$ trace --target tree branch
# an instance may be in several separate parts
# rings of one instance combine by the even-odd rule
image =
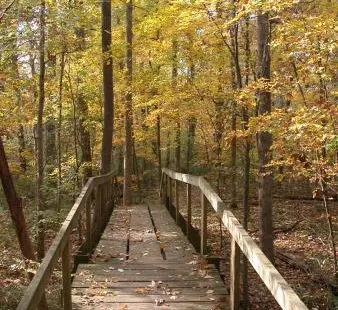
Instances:
[[[12,7],[16,0],[12,0],[12,2],[11,2],[7,5],[0,14],[0,23],[6,13],[8,12],[6,11],[9,11],[11,7]]]

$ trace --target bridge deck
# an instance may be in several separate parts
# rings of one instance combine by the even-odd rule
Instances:
[[[215,267],[206,263],[197,256],[193,247],[176,225],[166,208],[155,204],[150,206],[142,205],[135,205],[126,210],[121,207],[116,207],[94,254],[94,264],[79,264],[72,286],[73,309],[103,309],[136,310],[167,309],[228,309],[228,298],[227,291]]]

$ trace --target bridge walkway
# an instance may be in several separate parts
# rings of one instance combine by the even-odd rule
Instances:
[[[92,263],[79,265],[72,284],[72,295],[73,309],[112,309],[129,310],[172,309],[228,309],[228,291],[224,285],[216,268],[201,259],[175,222],[165,207],[159,204],[135,205],[126,209],[120,206],[116,207],[97,247],[92,258]]]

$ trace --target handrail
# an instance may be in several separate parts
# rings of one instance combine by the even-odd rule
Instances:
[[[64,309],[71,309],[70,286],[69,249],[69,237],[71,234],[73,228],[76,224],[81,212],[88,208],[86,215],[88,218],[87,223],[90,231],[91,223],[90,203],[89,205],[88,202],[94,189],[98,188],[107,183],[106,194],[106,198],[111,199],[109,186],[112,179],[113,174],[112,172],[104,175],[89,178],[68,214],[52,244],[48,250],[41,264],[37,270],[34,277],[27,288],[16,310],[31,310],[36,309],[39,303],[50,276],[59,258],[62,256],[63,280],[67,285],[68,292],[64,292]],[[87,236],[93,232],[91,231],[87,232]],[[63,260],[68,257],[67,261]],[[96,196],[101,196],[100,194]]]
[[[206,213],[203,201],[206,198],[214,209],[233,238],[232,252],[231,256],[232,261],[231,263],[232,269],[237,269],[237,271],[231,270],[231,309],[237,309],[236,302],[234,299],[238,299],[239,293],[239,283],[238,279],[239,271],[239,254],[236,250],[237,245],[245,255],[253,267],[283,310],[309,310],[274,266],[265,255],[234,215],[225,204],[204,178],[176,172],[163,167],[162,171],[161,192],[165,191],[165,200],[167,196],[166,192],[167,188],[167,183],[163,184],[166,180],[166,176],[174,180],[183,182],[187,184],[199,187],[203,196],[202,205],[202,209],[204,209],[205,225],[206,227]],[[206,232],[203,232],[203,225],[201,228],[201,253],[203,248],[202,242],[206,244]],[[170,194],[171,190],[171,184],[169,181],[169,200],[171,200]],[[177,207],[178,210],[178,200],[175,196]],[[176,184],[176,195],[178,195],[177,186]]]

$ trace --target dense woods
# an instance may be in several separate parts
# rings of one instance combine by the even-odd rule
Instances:
[[[338,309],[338,272],[336,239],[338,223],[337,197],[338,187],[338,144],[337,65],[337,2],[328,0],[275,0],[171,1],[131,0],[123,2],[104,0],[100,3],[88,0],[2,0],[0,6],[0,169],[3,188],[0,192],[0,218],[4,226],[0,238],[0,294],[6,297],[0,301],[0,309],[15,309],[28,279],[23,275],[36,267],[34,260],[40,261],[69,209],[89,177],[114,171],[123,192],[123,204],[127,206],[142,199],[160,183],[161,168],[166,167],[181,172],[205,176],[241,220],[244,227],[255,234],[263,251],[272,262],[276,260],[274,246],[278,216],[284,213],[288,220],[281,229],[298,231],[284,250],[296,254],[300,251],[302,264],[314,266],[323,280],[315,300],[306,288],[295,285],[301,298],[314,309]],[[308,255],[297,247],[297,238],[319,239],[319,250]],[[244,308],[248,309],[248,275],[243,278]],[[313,199],[308,219],[301,203]],[[317,221],[324,223],[317,229],[312,229]],[[307,225],[297,226],[303,220]]]

